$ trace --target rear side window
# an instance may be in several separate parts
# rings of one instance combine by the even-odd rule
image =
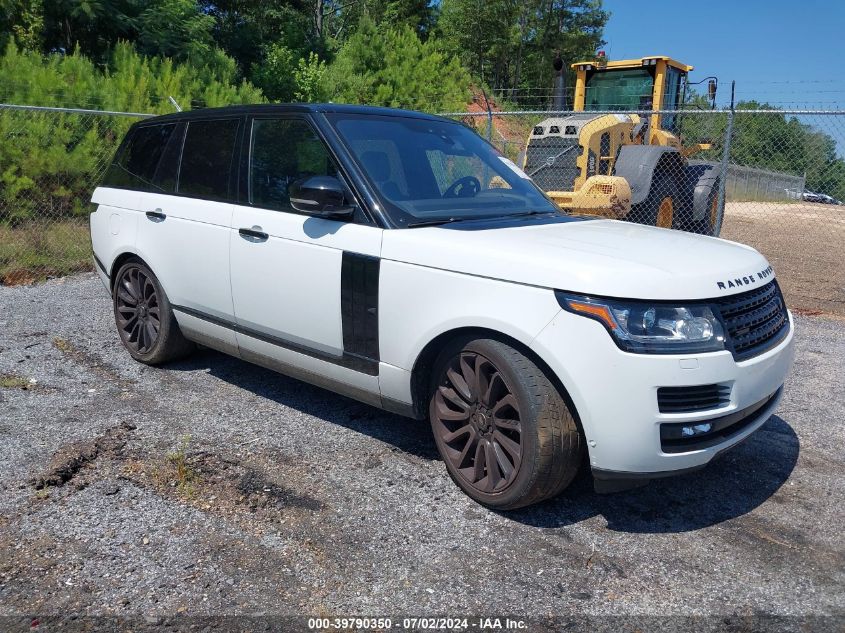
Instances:
[[[211,200],[228,200],[232,198],[230,194],[231,172],[239,122],[236,118],[223,120],[193,121],[189,122],[183,147],[179,176],[178,190],[180,194]]]
[[[126,188],[144,191],[168,191],[168,186],[163,181],[165,175],[160,173],[159,165],[166,148],[173,135],[176,128],[175,124],[150,125],[134,128],[130,133],[119,154],[106,173],[103,183],[106,187]]]

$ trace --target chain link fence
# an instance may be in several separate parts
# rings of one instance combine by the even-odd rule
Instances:
[[[0,104],[0,284],[26,283],[91,268],[91,251],[87,217],[91,209],[90,196],[131,123],[147,115],[131,113],[8,105]]]
[[[716,235],[753,246],[770,258],[793,308],[845,314],[845,267],[842,260],[845,232],[845,166],[845,111],[795,110],[692,110],[653,112],[498,112],[481,110],[447,114],[475,128],[507,156],[523,167],[544,190],[560,194],[556,199],[577,207],[585,198],[573,199],[573,193],[584,188],[586,176],[631,175],[624,164],[632,132],[647,137],[657,128],[671,129],[682,138],[683,151],[652,169],[655,178],[646,197],[638,199],[636,178],[631,176],[632,204],[623,219]],[[0,105],[0,284],[26,283],[90,268],[90,247],[87,224],[91,195],[128,126],[147,114]],[[603,200],[613,188],[606,182],[598,182]],[[583,153],[580,143],[589,134],[595,143]],[[597,212],[619,218],[619,208]]]

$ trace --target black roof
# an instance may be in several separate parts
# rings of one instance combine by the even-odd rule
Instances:
[[[162,115],[146,119],[142,122],[165,120],[183,120],[198,119],[226,115],[244,115],[294,112],[299,113],[339,113],[386,116],[397,116],[442,121],[456,122],[450,119],[416,111],[384,107],[326,103],[314,104],[297,103],[295,104],[267,104],[239,105],[211,108],[205,108]]]

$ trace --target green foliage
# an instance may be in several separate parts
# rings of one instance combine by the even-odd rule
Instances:
[[[146,55],[156,55],[181,60],[191,60],[196,62],[206,59],[212,52],[215,44],[212,35],[215,22],[213,17],[200,12],[196,0],[155,0],[139,16],[137,22],[139,34],[137,44],[139,52]]]
[[[294,51],[283,44],[277,44],[269,45],[262,63],[254,68],[252,74],[253,81],[258,85],[269,100],[282,102],[291,101],[296,88],[296,82],[293,74],[297,64]]]
[[[329,66],[324,78],[326,94],[331,95],[334,101],[438,111],[462,109],[468,100],[470,77],[456,58],[450,58],[440,50],[432,39],[423,43],[411,27],[386,28],[378,27],[367,18],[360,22],[358,30],[341,48],[333,64]]]
[[[601,0],[526,0],[522,2],[507,0],[488,0],[482,4],[472,0],[443,0],[437,25],[445,50],[458,57],[477,79],[495,89],[547,88],[550,93],[554,77],[552,62],[558,50],[567,64],[594,56],[595,50],[603,44],[602,33],[609,14],[601,9]]]
[[[173,110],[167,99],[171,94],[183,107],[220,106],[235,103],[254,103],[262,100],[261,93],[249,84],[236,85],[236,71],[233,61],[216,59],[212,65],[199,67],[176,63],[166,58],[140,56],[129,44],[121,43],[114,48],[110,69],[103,71],[81,54],[43,56],[38,53],[20,51],[11,43],[0,60],[0,77],[20,78],[5,85],[3,97],[7,102],[61,107],[80,106],[101,110],[167,113]],[[92,184],[101,174],[133,119],[91,115],[4,111],[0,122],[0,220],[16,224],[33,217],[66,217],[87,213]]]
[[[0,45],[4,50],[11,37],[22,47],[29,50],[38,50],[41,45],[41,39],[44,26],[44,19],[42,3],[40,0],[0,0]]]
[[[319,102],[327,100],[324,79],[327,69],[327,64],[312,52],[307,59],[301,57],[294,73],[294,80],[296,87],[294,94],[294,101],[303,102]]]

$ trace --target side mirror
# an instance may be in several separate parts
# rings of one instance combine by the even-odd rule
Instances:
[[[717,82],[711,78],[708,83],[708,96],[711,103],[715,101],[716,96],[717,92]]]
[[[347,202],[345,188],[338,178],[330,176],[312,176],[292,182],[289,188],[290,204],[297,211],[318,217],[335,218],[349,217],[354,212],[355,206]]]

